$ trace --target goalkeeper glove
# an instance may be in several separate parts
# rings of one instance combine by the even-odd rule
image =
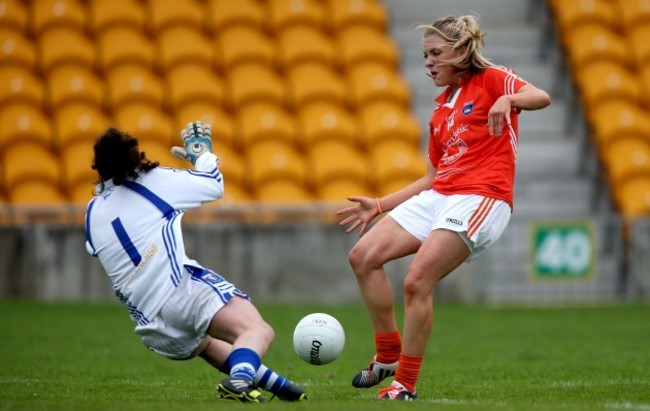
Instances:
[[[202,125],[200,121],[196,121],[188,124],[187,128],[181,131],[181,136],[184,147],[180,147],[176,146],[172,147],[171,152],[175,156],[190,162],[194,165],[199,157],[206,152],[212,153],[211,128],[210,124]]]

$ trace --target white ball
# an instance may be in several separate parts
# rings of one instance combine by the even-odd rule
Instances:
[[[314,313],[306,316],[299,321],[295,328],[293,338],[294,349],[299,356],[305,361],[313,365],[322,365],[330,363],[339,357],[343,350],[345,343],[345,335],[344,330],[338,320],[328,314],[320,313]]]

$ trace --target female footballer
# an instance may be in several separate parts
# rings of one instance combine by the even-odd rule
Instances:
[[[359,229],[360,238],[349,253],[349,260],[373,325],[376,355],[367,367],[354,376],[352,385],[364,389],[377,385],[384,379],[394,375],[392,383],[378,392],[378,399],[395,400],[415,400],[417,382],[426,348],[433,326],[433,297],[436,284],[460,265],[479,256],[499,238],[508,224],[513,207],[513,189],[518,138],[518,115],[521,110],[538,110],[550,105],[550,97],[546,92],[521,79],[510,69],[494,65],[481,54],[485,35],[474,16],[448,16],[421,27],[424,64],[428,75],[436,86],[444,88],[430,119],[428,153],[430,166],[426,174],[403,189],[381,198],[352,196],[347,199],[357,204],[337,211],[344,218],[340,223],[349,233]],[[415,253],[404,280],[404,323],[401,335],[395,318],[393,292],[383,267],[387,262]],[[385,212],[389,213],[365,233],[371,221]]]

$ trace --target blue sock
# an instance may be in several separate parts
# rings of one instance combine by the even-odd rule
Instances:
[[[262,364],[259,368],[257,372],[255,381],[258,387],[262,388],[276,395],[281,393],[285,387],[289,385],[289,381],[285,378]]]
[[[280,394],[283,390],[289,384],[289,380],[288,380],[263,364],[261,364],[257,371],[254,381],[257,386],[274,394]],[[227,361],[219,369],[224,373],[230,375],[231,369],[231,364]]]
[[[257,371],[260,368],[261,362],[260,356],[253,350],[246,348],[240,348],[232,351],[226,360],[223,368],[229,369],[229,375],[232,377],[242,378],[255,382]]]

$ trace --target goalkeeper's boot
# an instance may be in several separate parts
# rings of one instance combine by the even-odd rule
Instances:
[[[389,386],[378,391],[377,396],[378,400],[388,400],[409,401],[413,401],[417,399],[416,393],[408,391],[403,385],[396,381],[393,381]]]
[[[222,398],[244,403],[262,403],[267,401],[265,398],[252,381],[241,378],[233,377],[228,377],[221,382],[217,387],[217,390]]]
[[[276,395],[280,400],[285,401],[293,402],[298,401],[304,401],[308,399],[308,395],[306,393],[298,384],[288,381],[287,380],[287,384],[281,388],[279,392]]]
[[[352,385],[357,388],[369,388],[378,384],[384,379],[394,375],[397,369],[398,363],[397,361],[390,364],[384,364],[376,361],[376,356],[374,356],[368,367],[355,375],[352,381]]]

